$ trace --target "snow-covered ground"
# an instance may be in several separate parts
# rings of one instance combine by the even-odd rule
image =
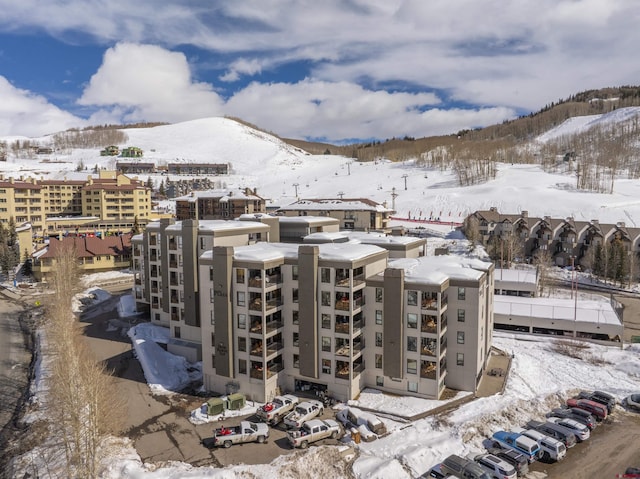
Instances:
[[[613,195],[576,191],[574,175],[547,173],[535,165],[499,164],[497,178],[485,183],[459,188],[454,172],[421,167],[413,160],[394,162],[380,159],[372,162],[356,162],[349,158],[331,155],[309,155],[273,137],[227,119],[207,118],[176,124],[149,128],[124,130],[129,139],[124,146],[138,146],[145,151],[142,161],[165,165],[169,162],[214,162],[231,164],[231,175],[211,178],[217,186],[232,188],[251,187],[268,200],[268,207],[292,204],[297,198],[346,197],[365,197],[395,207],[398,217],[418,219],[438,218],[442,220],[459,222],[471,212],[493,206],[506,213],[517,213],[525,209],[532,216],[572,217],[586,221],[597,219],[602,223],[626,222],[627,226],[640,226],[640,186],[637,180],[616,179]],[[0,174],[17,177],[85,179],[94,167],[114,169],[117,158],[99,156],[99,148],[56,152],[52,155],[39,155],[30,159],[16,158],[10,149],[7,162],[0,162]],[[640,108],[625,108],[608,114],[570,119],[541,137],[540,141],[584,130],[590,125],[617,122],[638,115]],[[150,175],[157,186],[167,176]],[[44,137],[31,140],[45,144],[51,139]],[[81,162],[88,170],[75,172]],[[149,175],[140,175],[145,182]],[[188,178],[173,176],[173,180]]]

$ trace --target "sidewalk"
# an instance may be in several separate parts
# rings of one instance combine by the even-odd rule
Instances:
[[[494,348],[493,347],[488,361],[487,366],[480,381],[476,395],[478,397],[488,397],[497,394],[502,393],[510,370],[511,360],[510,356]]]

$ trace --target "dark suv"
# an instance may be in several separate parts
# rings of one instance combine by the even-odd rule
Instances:
[[[523,454],[513,449],[492,448],[488,448],[487,451],[488,453],[493,455],[504,460],[512,465],[516,469],[518,476],[522,476],[528,473],[529,468],[528,467],[529,462],[527,457]]]
[[[611,414],[615,406],[616,402],[615,397],[608,393],[600,391],[595,391],[591,393],[586,391],[581,391],[577,397],[581,399],[586,399],[594,401],[604,405],[607,407],[607,413]]]

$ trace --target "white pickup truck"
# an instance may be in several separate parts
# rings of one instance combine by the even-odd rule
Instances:
[[[255,423],[247,421],[242,421],[239,426],[227,427],[221,427],[214,430],[213,446],[229,448],[233,444],[252,442],[264,443],[269,436],[269,428],[266,424],[260,423]]]
[[[314,400],[310,400],[301,403],[296,406],[294,410],[287,415],[284,420],[285,426],[289,428],[298,429],[307,421],[323,414],[324,408],[323,404],[319,401]]]
[[[295,448],[297,447],[305,449],[312,443],[329,437],[335,439],[342,433],[341,426],[335,421],[330,419],[326,420],[313,419],[304,423],[301,429],[288,431],[287,434],[289,443]]]
[[[278,424],[300,401],[298,397],[291,395],[285,395],[283,396],[276,396],[272,401],[257,409],[256,414],[260,420],[272,425]]]

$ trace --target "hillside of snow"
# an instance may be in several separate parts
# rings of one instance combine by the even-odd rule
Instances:
[[[135,161],[152,162],[160,166],[173,162],[197,162],[230,163],[231,175],[215,177],[216,187],[229,188],[257,188],[258,194],[266,198],[268,206],[284,206],[299,198],[344,197],[366,197],[395,208],[398,217],[416,219],[440,218],[445,221],[460,221],[471,212],[495,206],[503,213],[516,213],[526,210],[532,216],[574,217],[577,221],[597,219],[603,223],[625,222],[629,226],[640,226],[640,184],[637,180],[616,179],[613,195],[576,191],[575,177],[564,174],[543,172],[537,165],[521,165],[499,164],[496,178],[485,183],[460,188],[453,172],[418,167],[415,161],[393,162],[385,160],[361,162],[335,155],[310,155],[267,134],[225,118],[207,118],[170,125],[124,130],[129,140],[120,146],[137,146],[145,151],[141,160],[99,156],[99,149],[77,149],[67,152],[58,151],[51,155],[34,155],[28,159],[14,157],[10,147],[7,162],[0,162],[0,175],[20,177],[85,179],[94,167],[114,169],[116,161]],[[591,125],[625,120],[640,112],[640,108],[625,108],[603,115],[571,119],[537,139],[545,142],[553,137],[579,131]],[[43,145],[51,142],[49,137],[31,139]],[[153,180],[157,186],[166,176],[152,175]],[[86,168],[79,172],[75,171],[80,163]],[[139,178],[147,181],[147,174]]]

